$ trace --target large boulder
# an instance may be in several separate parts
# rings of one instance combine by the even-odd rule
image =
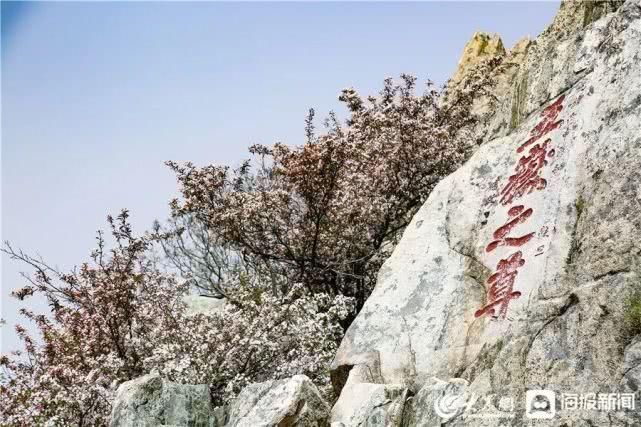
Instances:
[[[447,425],[523,425],[533,409],[525,406],[527,390],[544,389],[556,394],[556,421],[566,425],[640,425],[640,415],[621,406],[618,411],[595,410],[592,406],[567,409],[560,405],[565,395],[638,393],[638,344],[631,339],[640,331],[630,327],[629,301],[637,298],[641,283],[641,15],[641,1],[629,0],[614,12],[617,2],[602,2],[592,6],[566,1],[552,26],[532,42],[515,75],[511,93],[502,95],[512,103],[498,106],[488,139],[464,166],[439,184],[408,226],[399,244],[381,269],[375,289],[346,334],[333,363],[333,382],[341,395],[332,416],[349,419],[344,402],[360,400],[364,384],[402,385],[409,390],[404,418],[419,426],[435,424],[437,417],[417,403],[435,404],[443,384],[464,384],[465,398],[489,396],[511,398],[516,403],[509,418],[489,419],[456,414]],[[375,373],[372,377],[350,375],[353,370]],[[516,107],[519,120],[509,121]]]
[[[183,385],[172,383],[156,375],[150,374],[124,383],[118,388],[112,411],[110,425],[112,427],[154,427],[162,425],[200,427],[214,427],[220,425],[216,420],[216,415],[210,401],[209,388],[205,385]]]
[[[316,387],[309,378],[303,375],[297,375],[288,379],[251,384],[242,390],[229,409],[228,421],[226,425],[230,427],[290,427],[296,426],[307,427],[320,427],[328,425],[330,408]]]

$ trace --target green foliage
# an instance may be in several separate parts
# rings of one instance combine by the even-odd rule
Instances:
[[[573,265],[575,262],[577,254],[580,252],[581,247],[580,242],[577,237],[577,231],[580,219],[585,211],[586,207],[585,199],[581,196],[579,196],[575,203],[576,219],[573,231],[572,230],[571,245],[566,260],[566,268]]]
[[[625,301],[625,305],[623,313],[623,321],[626,338],[630,340],[635,336],[641,333],[641,289],[637,289]]]
[[[495,346],[497,354],[500,353],[503,348],[505,343],[504,342],[502,338],[498,338],[500,339],[496,342]]]
[[[586,203],[582,196],[579,196],[576,201],[575,203],[575,207],[577,214],[577,222],[579,218],[580,219],[586,207]]]

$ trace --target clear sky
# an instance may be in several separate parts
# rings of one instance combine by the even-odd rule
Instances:
[[[2,238],[31,253],[38,253],[51,263],[65,270],[85,260],[94,244],[95,230],[104,227],[106,215],[129,207],[137,231],[148,229],[154,219],[167,218],[167,202],[178,193],[173,174],[162,163],[167,160],[238,164],[250,143],[302,142],[305,114],[313,106],[321,118],[330,110],[344,112],[336,97],[342,88],[352,86],[366,95],[378,91],[384,78],[405,72],[442,83],[452,74],[463,47],[475,31],[499,32],[508,47],[525,35],[535,36],[551,21],[559,2],[306,3],[138,3],[116,2],[94,3],[2,3]],[[6,351],[18,345],[11,327],[17,320],[17,301],[8,298],[9,291],[25,283],[18,273],[26,269],[3,256],[1,306],[9,327],[2,328],[1,350]]]

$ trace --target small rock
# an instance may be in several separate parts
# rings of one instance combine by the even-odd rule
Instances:
[[[303,375],[297,375],[288,379],[251,384],[242,391],[232,404],[229,413],[228,427],[245,427],[272,426],[285,427],[294,426],[319,427],[328,425],[330,408],[316,387],[309,378]]]
[[[199,427],[216,427],[214,411],[211,405],[208,385],[183,385],[170,382],[157,375],[150,374],[124,383],[118,389],[111,415],[110,427],[149,427],[163,425]]]

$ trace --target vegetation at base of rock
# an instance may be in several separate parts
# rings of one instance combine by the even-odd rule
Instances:
[[[43,425],[48,422],[58,425],[107,425],[112,402],[118,385],[147,373],[156,372],[177,383],[208,384],[214,404],[221,404],[234,397],[242,387],[251,382],[287,377],[300,373],[306,374],[329,393],[327,367],[342,336],[340,322],[350,314],[354,304],[348,298],[323,294],[310,295],[302,286],[295,285],[284,294],[240,276],[235,278],[235,285],[229,289],[229,300],[222,311],[187,316],[183,298],[189,289],[186,282],[158,269],[158,264],[150,252],[151,242],[147,237],[133,236],[126,210],[116,219],[108,218],[115,245],[109,251],[101,233],[98,237],[98,246],[89,261],[70,273],[61,273],[44,263],[8,246],[6,252],[32,266],[36,271],[29,284],[13,293],[19,300],[38,295],[45,298],[51,308],[52,318],[23,309],[22,314],[34,321],[40,336],[34,339],[23,326],[18,326],[17,331],[25,346],[24,352],[0,357],[0,425]]]
[[[92,259],[66,274],[6,244],[4,252],[34,269],[28,285],[13,293],[22,300],[37,294],[49,303],[51,315],[22,311],[35,324],[40,336],[34,339],[23,326],[16,326],[25,350],[0,357],[0,425],[106,425],[118,385],[151,372],[178,383],[208,384],[214,404],[227,402],[249,383],[306,374],[324,391],[330,394],[328,367],[345,330],[373,288],[376,273],[412,217],[439,181],[461,165],[477,142],[469,132],[476,119],[470,109],[472,99],[489,88],[487,69],[496,65],[492,60],[480,64],[451,90],[436,90],[430,82],[422,95],[415,95],[416,78],[404,74],[399,84],[388,78],[379,96],[363,98],[352,89],[344,90],[339,99],[345,103],[351,116],[343,125],[332,113],[326,121],[324,134],[315,132],[313,109],[306,122],[306,141],[301,147],[252,145],[252,158],[235,171],[225,166],[196,167],[169,161],[181,185],[182,199],[171,202],[173,216],[166,226],[157,225],[147,236],[134,236],[126,212],[108,221],[115,245],[109,250],[101,232]],[[223,311],[188,316],[184,299],[191,288],[225,300]],[[165,257],[156,255],[157,244]]]
[[[629,342],[637,335],[641,334],[641,289],[639,289],[634,291],[631,295],[626,298],[624,310],[623,312],[624,334],[625,339]]]
[[[163,274],[156,269],[153,260],[147,256],[148,244],[146,240],[133,236],[126,210],[115,219],[109,218],[111,233],[115,241],[114,249],[108,250],[101,232],[98,236],[98,244],[89,261],[69,273],[62,273],[44,263],[41,259],[31,257],[7,245],[5,251],[13,258],[25,262],[35,270],[34,276],[28,277],[29,284],[13,293],[20,301],[35,295],[45,298],[51,309],[51,317],[22,309],[22,314],[34,323],[40,335],[39,339],[33,338],[23,326],[16,326],[16,330],[24,345],[24,352],[2,357],[0,363],[4,378],[0,386],[0,425],[44,425],[47,421],[59,424],[92,425],[103,425],[109,412],[114,390],[112,384],[128,380],[145,373],[145,359],[152,355],[156,337],[164,331],[179,329],[179,297],[188,289],[172,276]]]
[[[566,269],[574,264],[576,260],[576,257],[580,251],[581,247],[581,244],[577,237],[577,230],[579,226],[579,223],[586,208],[586,202],[582,196],[578,196],[578,197],[575,203],[576,220],[575,221],[571,239],[571,244],[566,260],[565,265]]]

